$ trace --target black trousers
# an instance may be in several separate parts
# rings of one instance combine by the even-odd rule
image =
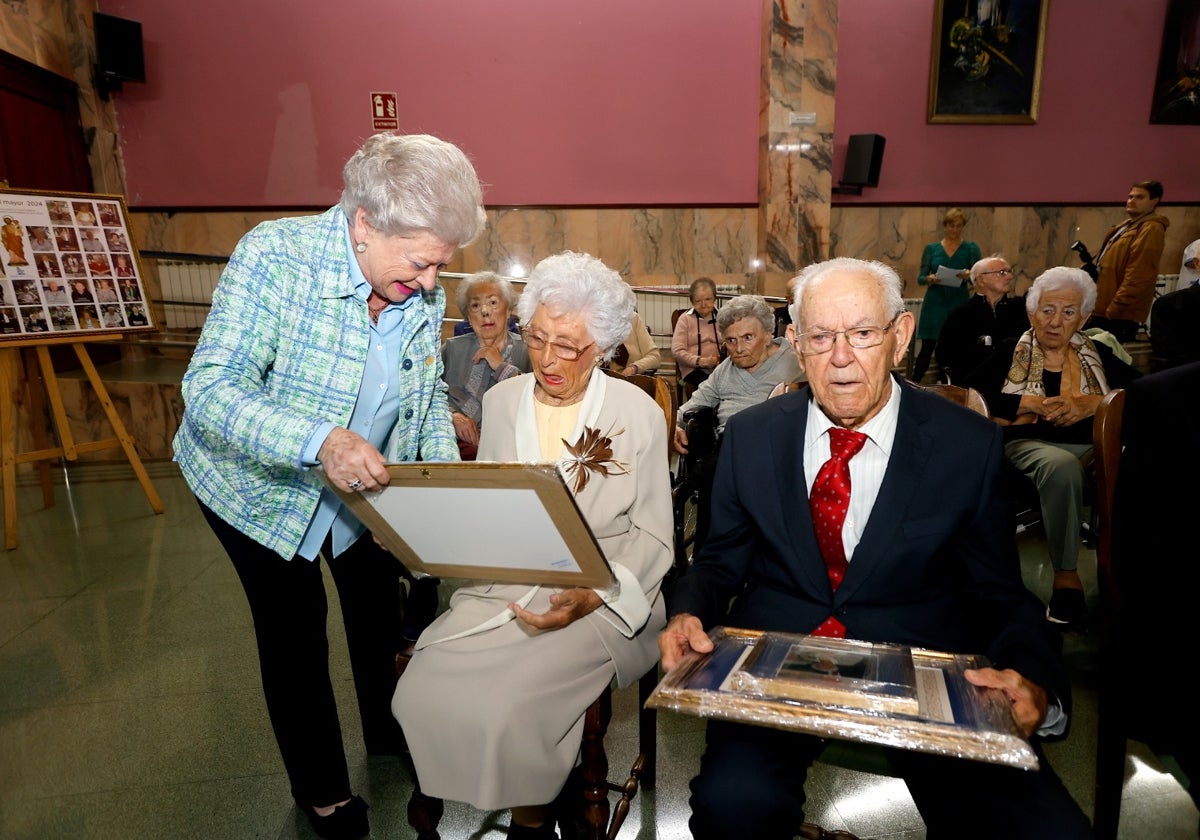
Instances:
[[[328,609],[320,559],[284,558],[244,535],[201,504],[204,516],[231,559],[244,588],[253,617],[266,705],[295,800],[300,804],[321,807],[348,799],[351,791],[339,717],[329,669],[329,647],[326,630]],[[389,708],[396,684],[395,657],[400,648],[403,601],[400,579],[404,571],[401,562],[377,545],[368,532],[335,559],[328,539],[321,550],[337,587],[366,748],[370,754],[397,754],[403,747],[402,733]]]
[[[892,766],[904,779],[924,821],[928,840],[1043,838],[1059,840],[1089,840],[1092,836],[1090,823],[1035,744],[1041,769],[1030,771],[976,761],[895,749],[887,750]],[[692,782],[690,831],[697,840],[725,840],[734,836],[761,840],[791,840],[804,820],[804,785],[809,767],[824,747],[822,739],[765,727],[711,720],[707,725],[707,746],[698,775]]]

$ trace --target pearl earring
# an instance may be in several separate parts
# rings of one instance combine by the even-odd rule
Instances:
[[[365,242],[360,242],[355,245],[356,252],[361,253],[365,252],[367,250],[367,246]]]

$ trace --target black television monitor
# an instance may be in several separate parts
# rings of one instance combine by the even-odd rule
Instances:
[[[116,82],[113,89],[120,89],[120,83],[125,81],[146,82],[142,34],[142,27],[140,22],[105,14],[97,11],[93,17],[97,55],[97,69],[99,77],[107,82]]]

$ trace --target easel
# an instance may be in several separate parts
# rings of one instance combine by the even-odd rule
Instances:
[[[76,337],[32,338],[0,344],[0,449],[2,453],[2,489],[4,500],[4,534],[6,551],[17,547],[17,505],[16,494],[17,464],[37,463],[45,507],[52,507],[55,503],[52,479],[47,461],[63,457],[70,461],[78,460],[77,454],[121,447],[131,465],[154,512],[163,514],[163,505],[138,455],[132,438],[124,426],[83,342]],[[70,428],[48,346],[70,343],[117,437],[76,444]],[[16,443],[16,410],[13,400],[13,388],[19,381],[19,361],[23,354],[26,367],[35,449],[18,454]],[[48,395],[61,446],[51,446],[43,422],[45,410],[43,391]],[[92,338],[87,341],[106,341],[121,338],[116,335]],[[43,387],[36,387],[35,377],[40,380]]]

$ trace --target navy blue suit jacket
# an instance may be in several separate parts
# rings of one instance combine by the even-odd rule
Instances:
[[[1000,426],[946,399],[893,379],[893,386],[904,387],[893,449],[880,491],[842,584],[833,592],[814,534],[805,481],[804,438],[811,393],[807,388],[766,401],[734,415],[725,428],[712,493],[712,522],[704,549],[673,588],[669,612],[695,614],[708,629],[717,624],[774,631],[809,633],[832,613],[846,626],[849,638],[987,655],[997,668],[1013,668],[1057,697],[1066,712],[1070,707],[1069,683],[1060,660],[1061,639],[1045,619],[1045,606],[1024,585],[1007,504],[998,491],[1004,446]]]

